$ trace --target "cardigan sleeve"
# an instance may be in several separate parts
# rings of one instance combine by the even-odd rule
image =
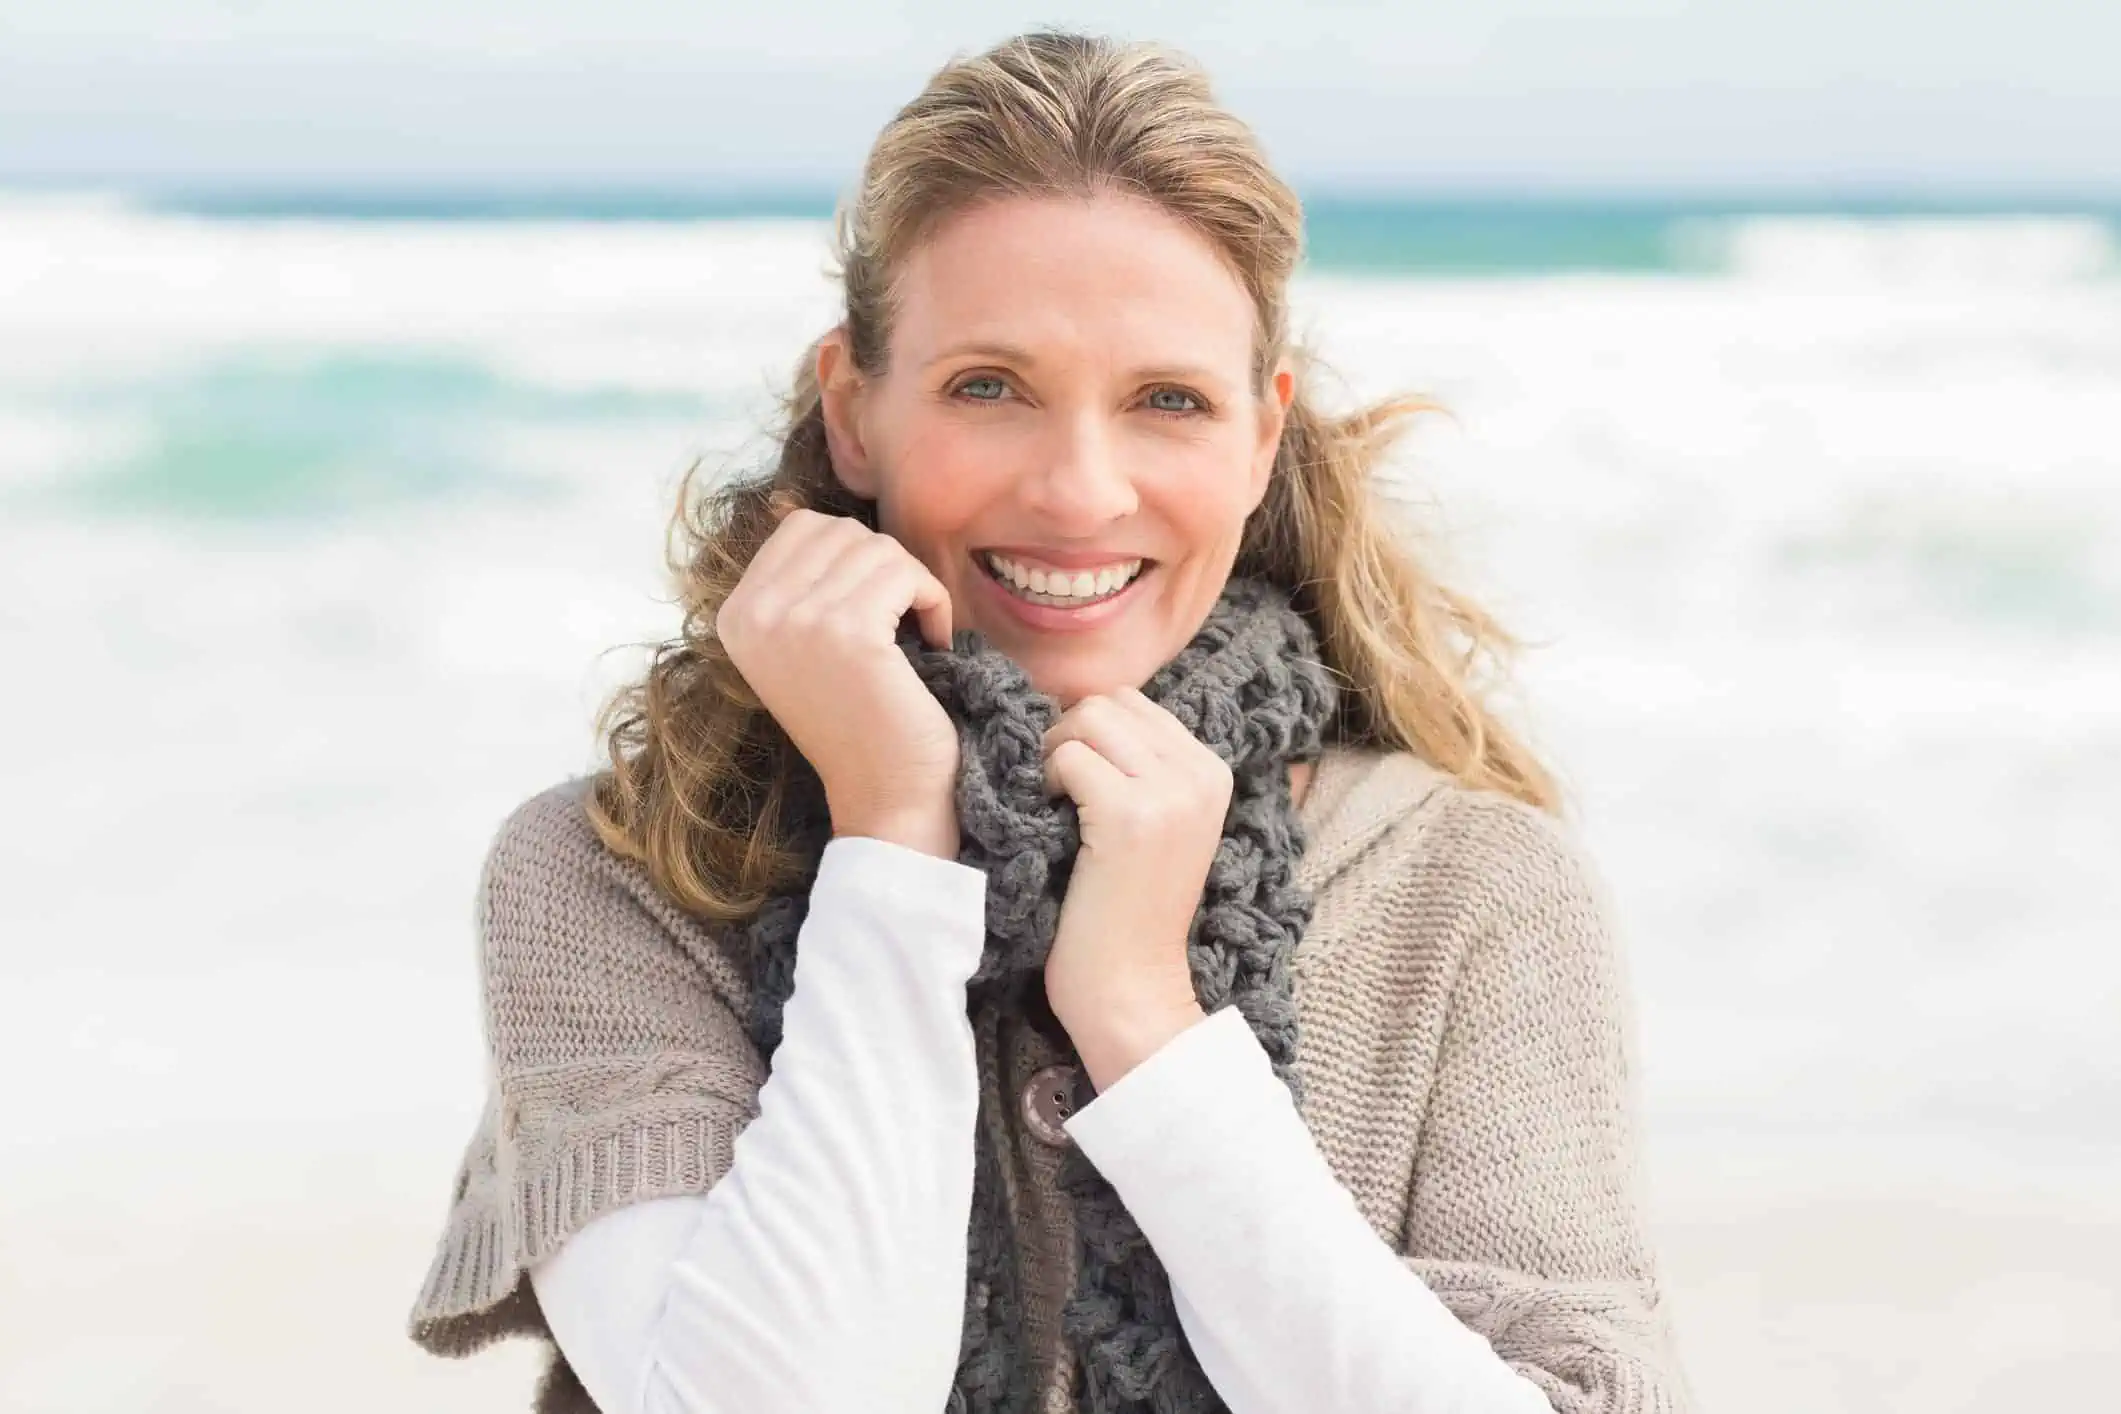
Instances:
[[[1508,1364],[1540,1387],[1559,1414],[1680,1414],[1692,1400],[1676,1356],[1640,1191],[1635,1019],[1608,893],[1570,831],[1548,814],[1494,794],[1466,793],[1451,804],[1458,858],[1435,862],[1466,877],[1465,944],[1448,1006],[1414,1165],[1403,1259]]]
[[[409,1320],[409,1335],[432,1354],[464,1356],[508,1335],[549,1336],[526,1278],[527,1270],[595,1215],[628,1202],[706,1189],[727,1169],[736,1135],[752,1118],[766,1069],[718,981],[712,943],[662,901],[639,869],[605,849],[582,812],[587,779],[554,786],[518,806],[498,830],[481,869],[473,918],[487,1079],[482,1112],[458,1166],[444,1227]]]
[[[1444,821],[1437,834],[1465,853],[1428,861],[1460,909],[1461,962],[1419,1142],[1406,1240],[1399,1251],[1380,1239],[1331,1170],[1241,1014],[1227,1006],[1180,1034],[1076,1113],[1065,1126],[1125,1200],[1170,1274],[1175,1304],[1201,1366],[1234,1414],[1312,1407],[1333,1414],[1527,1414],[1680,1414],[1689,1402],[1659,1307],[1656,1275],[1635,1202],[1625,1009],[1615,948],[1591,874],[1552,821],[1489,799],[1471,802],[1479,818]]]
[[[535,1294],[570,1365],[605,1414],[792,1414],[827,1407],[932,1414],[948,1401],[963,1324],[977,1079],[963,987],[983,948],[984,877],[979,871],[881,841],[853,838],[826,845],[800,937],[793,994],[757,1116],[740,1137],[730,1169],[709,1193],[654,1200],[600,1216],[530,1271]]]
[[[1067,1130],[1120,1194],[1169,1273],[1175,1309],[1203,1371],[1232,1414],[1272,1414],[1301,1408],[1327,1414],[1546,1414],[1545,1395],[1462,1324],[1376,1234],[1330,1168],[1258,1039],[1236,1007],[1230,1005],[1180,1033],[1064,1122]]]
[[[464,1356],[508,1336],[530,1336],[552,1346],[534,1406],[543,1414],[585,1414],[595,1408],[542,1311],[530,1273],[600,1215],[650,1200],[716,1192],[735,1161],[738,1138],[760,1114],[767,1069],[740,1019],[748,1005],[748,977],[724,942],[673,905],[636,865],[606,850],[583,814],[586,780],[554,787],[520,806],[500,829],[482,870],[475,912],[488,1082],[484,1108],[457,1171],[442,1233],[409,1319],[409,1335],[431,1354]],[[962,981],[977,963],[978,937],[939,951],[931,965],[960,970],[953,1012],[962,1020]],[[966,1114],[962,1165],[969,1173],[972,1120]],[[810,973],[835,969],[816,955]],[[812,987],[814,1001],[832,988]]]

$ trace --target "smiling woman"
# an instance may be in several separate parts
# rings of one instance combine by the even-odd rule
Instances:
[[[1313,405],[1285,309],[1302,233],[1300,206],[1196,68],[1164,49],[1041,32],[945,66],[881,134],[838,228],[846,313],[803,357],[776,465],[687,500],[683,629],[608,713],[609,768],[531,798],[500,831],[483,878],[480,919],[492,1091],[411,1327],[426,1349],[457,1355],[513,1333],[554,1343],[541,1410],[1367,1411],[1674,1411],[1686,1400],[1635,1195],[1634,1087],[1624,980],[1596,876],[1554,817],[1549,777],[1475,690],[1495,626],[1423,572],[1372,492],[1372,467],[1415,399],[1328,417]]]

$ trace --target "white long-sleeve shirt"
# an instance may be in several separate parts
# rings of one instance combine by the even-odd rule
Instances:
[[[708,1193],[636,1203],[595,1218],[529,1274],[554,1338],[604,1414],[813,1414],[822,1410],[936,1414],[946,1405],[961,1340],[978,1082],[964,989],[984,946],[984,875],[881,840],[840,837],[826,846],[798,944],[795,984],[757,1114],[738,1138],[729,1171]],[[1169,1273],[1182,1326],[1208,1378],[1234,1414],[1551,1414],[1547,1398],[1458,1320],[1371,1229],[1324,1159],[1257,1039],[1234,1008],[1223,1008],[1173,1039],[1068,1118],[1065,1129],[1117,1191]]]

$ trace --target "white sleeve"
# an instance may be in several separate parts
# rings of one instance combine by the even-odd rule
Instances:
[[[947,1401],[961,1344],[978,1086],[965,987],[984,949],[984,873],[875,839],[842,837],[826,845],[799,938],[794,987],[756,1115],[737,1137],[729,1170],[707,1193],[633,1203],[593,1219],[529,1274],[555,1340],[603,1414],[750,1414],[859,1408],[889,1414],[932,1414]]]
[[[1180,1321],[1205,1373],[1233,1414],[1281,1414],[1299,1408],[1329,1414],[1552,1414],[1541,1389],[1509,1367],[1481,1335],[1465,1326],[1374,1231],[1330,1168],[1262,1047],[1237,1008],[1225,1006],[1172,1039],[1066,1120],[1065,1128],[1122,1198],[1169,1274]]]

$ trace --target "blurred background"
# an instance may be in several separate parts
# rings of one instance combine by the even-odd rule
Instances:
[[[1300,327],[1352,397],[1410,388],[1442,400],[1390,468],[1447,567],[1530,642],[1513,694],[1614,893],[1639,1002],[1651,1201],[1685,1358],[1708,1411],[1991,1411],[2109,1405],[2121,1336],[2121,105],[2121,9],[2059,0],[1490,0],[1483,4],[777,4],[0,0],[0,737],[9,810],[0,826],[0,1407],[12,1411],[512,1410],[528,1407],[531,1348],[438,1362],[402,1334],[483,1090],[470,906],[483,849],[511,804],[593,761],[592,711],[670,627],[661,538],[677,476],[697,457],[747,466],[795,357],[835,316],[825,221],[879,126],[948,57],[1045,20],[1173,43],[1198,57],[1309,201],[1311,253],[1295,294]]]

